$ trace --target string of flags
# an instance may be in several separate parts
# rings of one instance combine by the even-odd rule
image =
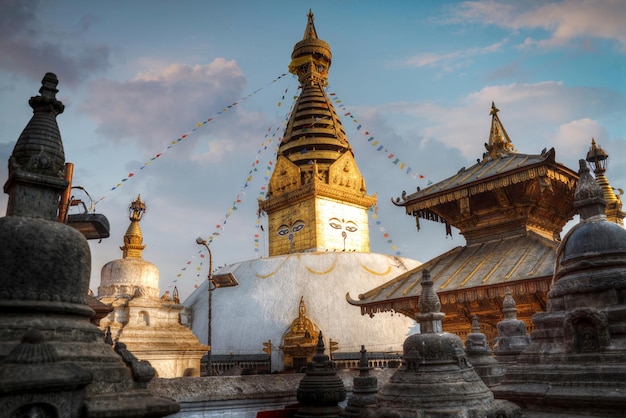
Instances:
[[[245,191],[250,185],[259,170],[259,166],[263,155],[268,148],[274,141],[282,126],[278,126],[272,131],[272,126],[270,126],[267,131],[261,144],[257,151],[255,158],[248,173],[244,184],[220,223],[216,224],[215,229],[211,235],[206,239],[208,245],[217,237],[221,235],[228,221],[241,203],[246,195]],[[264,196],[266,192],[269,179],[275,162],[271,158],[267,164],[266,170],[264,174],[265,183],[261,186],[259,195]],[[193,286],[197,289],[203,264],[204,255],[202,249],[198,252],[200,259],[199,263],[195,268],[196,272],[196,284]],[[176,283],[190,267],[197,256],[193,256],[179,272],[173,282]],[[287,88],[277,106],[279,109],[281,107],[289,88]],[[279,137],[276,145],[273,150],[277,150],[280,143],[281,137]],[[291,108],[282,124],[285,125],[291,111]]]
[[[378,217],[377,207],[374,205],[368,209],[368,211],[383,236],[388,244],[390,244],[391,248],[395,253],[395,255],[400,256],[402,252],[398,251],[398,247],[394,243],[389,234]]]
[[[333,101],[341,111],[345,112],[343,116],[351,119],[356,124],[356,130],[364,135],[368,143],[389,160],[393,164],[395,165],[406,174],[415,179],[427,179],[424,175],[414,169],[405,162],[396,154],[390,151],[390,149],[373,136],[368,130],[364,129],[362,125],[359,121],[347,108],[337,96],[335,92],[328,92]],[[432,181],[428,180],[428,185],[432,184]]]
[[[266,87],[276,82],[288,74],[284,73],[274,79],[262,87],[250,93],[246,96],[226,106],[203,121],[197,122],[194,128],[184,133],[177,138],[172,140],[166,149],[154,155],[141,166],[129,172],[127,176],[119,181],[116,185],[111,188],[107,193],[91,204],[89,211],[90,213],[99,202],[103,201],[109,194],[123,186],[128,181],[158,159],[162,157],[165,153],[201,128],[205,125],[213,120],[220,115],[235,107],[261,91]]]

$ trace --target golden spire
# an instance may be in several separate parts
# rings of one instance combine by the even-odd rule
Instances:
[[[623,220],[625,215],[622,209],[622,203],[620,197],[616,194],[606,178],[605,173],[607,166],[608,154],[600,147],[596,145],[594,137],[592,139],[591,145],[587,155],[586,160],[593,171],[594,171],[596,183],[600,186],[603,191],[603,196],[606,203],[606,215],[608,220],[623,226],[624,224]]]
[[[492,160],[515,151],[514,150],[514,146],[502,124],[497,114],[500,110],[495,107],[495,102],[492,102],[490,113],[492,116],[492,121],[489,139],[489,143],[485,143],[485,147],[487,151],[483,156],[483,161],[488,158]]]
[[[137,198],[129,207],[129,219],[131,222],[124,236],[124,245],[120,248],[123,252],[123,258],[142,258],[142,251],[145,247],[142,243],[143,239],[141,230],[139,224],[146,210],[146,206],[144,202],[141,201],[140,194]]]
[[[295,44],[291,57],[289,71],[298,76],[301,92],[297,99],[283,135],[277,154],[276,162],[269,184],[265,200],[259,200],[259,209],[268,214],[269,255],[273,256],[303,251],[369,251],[369,238],[367,224],[367,209],[376,203],[376,196],[367,196],[364,180],[358,168],[346,134],[331,100],[325,90],[332,56],[328,43],[319,39],[314,24],[313,12],[309,11],[303,39]]]

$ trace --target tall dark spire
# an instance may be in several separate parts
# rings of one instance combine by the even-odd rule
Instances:
[[[33,116],[24,129],[16,143],[8,163],[9,174],[8,179],[4,186],[4,190],[9,196],[6,214],[10,216],[23,216],[53,220],[57,217],[59,194],[68,187],[65,178],[65,157],[59,129],[56,120],[56,116],[64,111],[64,105],[56,98],[58,79],[54,73],[46,73],[42,81],[42,85],[39,90],[40,96],[30,97],[29,104],[33,109]],[[38,205],[32,206],[33,200],[40,201]]]

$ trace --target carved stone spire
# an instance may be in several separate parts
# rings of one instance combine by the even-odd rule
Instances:
[[[503,302],[503,313],[504,319],[497,324],[498,335],[494,340],[494,353],[497,360],[501,363],[514,363],[517,357],[530,343],[530,338],[527,334],[526,324],[521,320],[517,319],[517,310],[516,303],[508,287]]]
[[[340,416],[345,417],[360,417],[365,416],[367,407],[376,405],[376,394],[378,391],[378,380],[376,376],[370,375],[371,367],[368,366],[367,352],[362,344],[360,352],[361,356],[359,362],[359,375],[353,378],[353,394],[348,400],[344,413]]]
[[[33,109],[33,116],[24,129],[16,143],[9,161],[9,174],[8,179],[4,186],[4,191],[9,195],[6,215],[13,215],[54,220],[57,216],[59,196],[67,187],[68,182],[64,179],[65,173],[65,160],[63,146],[59,129],[56,120],[56,116],[64,111],[64,106],[56,97],[58,80],[55,74],[47,73],[43,78],[39,96],[31,97],[29,104]],[[32,201],[39,201],[38,205],[32,205]]]

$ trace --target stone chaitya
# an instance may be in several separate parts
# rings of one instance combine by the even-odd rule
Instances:
[[[344,401],[346,397],[346,391],[342,380],[338,375],[334,364],[327,355],[323,354],[325,350],[322,332],[320,331],[316,348],[316,353],[308,364],[305,375],[300,382],[297,392],[297,399],[301,406],[297,411],[295,418],[314,417],[328,418],[335,417],[339,417],[343,410],[339,403]]]
[[[472,332],[467,335],[465,343],[465,350],[468,360],[473,367],[487,386],[491,387],[499,384],[504,375],[504,368],[495,358],[489,346],[489,343],[485,334],[481,332],[478,315],[474,315],[472,322]]]
[[[58,209],[61,193],[69,186],[65,178],[65,156],[56,117],[65,107],[56,97],[58,80],[55,74],[47,73],[43,79],[40,95],[30,98],[33,115],[17,141],[9,161],[9,174],[3,190],[9,195],[6,216],[0,220],[0,415],[11,417],[155,417],[169,415],[179,410],[179,406],[169,399],[151,395],[144,386],[155,370],[144,367],[140,377],[104,340],[104,332],[89,321],[94,314],[87,301],[90,272],[90,251],[86,239],[78,230],[58,221]]]
[[[525,322],[517,318],[517,312],[516,303],[508,288],[502,302],[504,319],[497,324],[497,336],[494,340],[494,353],[496,358],[500,363],[505,364],[514,363],[519,355],[530,343],[530,339],[527,333],[527,328]]]
[[[422,333],[410,336],[404,342],[403,364],[401,369],[394,373],[387,384],[383,386],[377,397],[379,408],[368,411],[369,416],[378,418],[389,417],[486,417],[490,416],[507,417],[517,416],[518,408],[509,402],[503,401],[495,401],[492,393],[469,363],[460,338],[455,334],[443,332],[442,321],[445,314],[440,311],[441,304],[437,295],[434,291],[429,272],[426,268],[422,273],[422,290],[419,300],[417,319]]]
[[[624,416],[626,406],[626,229],[607,220],[603,192],[591,175],[584,160],[580,160],[580,175],[575,194],[575,204],[580,214],[580,222],[567,233],[557,251],[556,265],[546,311],[533,316],[535,329],[530,336],[530,345],[518,356],[516,364],[509,365],[504,379],[500,386],[493,389],[496,397],[516,402],[531,417],[611,417]]]
[[[359,375],[353,378],[353,393],[349,398],[345,409],[341,417],[360,417],[366,414],[366,408],[376,405],[376,394],[378,391],[378,380],[376,376],[370,375],[371,368],[368,364],[367,353],[363,345],[361,348],[361,357],[359,361]]]

